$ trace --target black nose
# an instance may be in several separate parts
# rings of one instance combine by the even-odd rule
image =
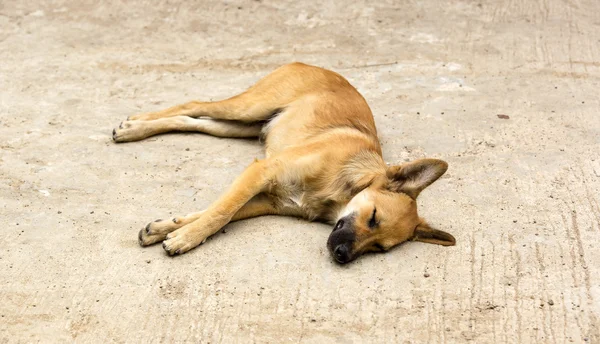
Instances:
[[[341,229],[344,225],[344,220],[342,219],[340,219],[336,224],[333,230],[334,231]]]
[[[336,260],[340,263],[344,263],[348,261],[349,260],[348,249],[346,245],[338,245],[334,250],[334,256]]]

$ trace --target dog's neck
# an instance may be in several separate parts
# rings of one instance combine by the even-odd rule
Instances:
[[[374,183],[386,179],[386,165],[381,156],[377,152],[367,149],[363,149],[349,156],[342,164],[341,169],[336,169],[336,175],[331,178],[324,178],[331,181],[316,193],[313,199],[325,204],[319,209],[326,209],[326,211],[314,217],[330,222],[335,222],[339,213],[346,206],[354,196]]]
[[[375,181],[385,177],[386,173],[386,165],[381,156],[372,150],[364,149],[349,157],[349,158],[344,164],[337,179],[337,185],[342,184],[342,187],[348,191],[349,200],[348,201],[358,193],[371,185]]]

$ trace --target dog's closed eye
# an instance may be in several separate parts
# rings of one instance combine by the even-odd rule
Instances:
[[[371,229],[373,229],[378,226],[378,222],[376,218],[376,213],[377,209],[375,207],[373,211],[373,212],[368,224]]]

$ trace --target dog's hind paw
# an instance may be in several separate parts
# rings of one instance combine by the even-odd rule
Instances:
[[[112,138],[115,143],[135,141],[141,140],[151,135],[147,129],[147,124],[141,121],[126,120],[120,123],[118,127],[113,129],[112,134]]]

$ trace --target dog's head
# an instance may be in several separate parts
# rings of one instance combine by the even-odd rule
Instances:
[[[416,200],[420,192],[444,174],[448,166],[445,161],[433,159],[422,159],[410,163],[389,167],[386,172],[386,177],[376,181],[370,186],[354,196],[348,204],[342,211],[328,240],[327,246],[336,261],[340,263],[347,263],[366,252],[383,252],[405,241],[412,240],[449,246],[455,244],[455,238],[448,233],[429,227],[424,220],[418,216]]]

